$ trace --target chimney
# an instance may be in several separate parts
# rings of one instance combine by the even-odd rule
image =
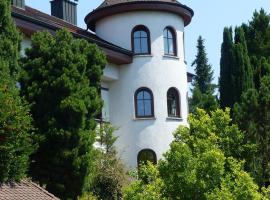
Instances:
[[[51,3],[51,15],[57,17],[66,21],[74,25],[77,25],[77,3],[75,3],[79,0],[70,1],[72,0],[52,0]]]
[[[11,0],[12,5],[16,7],[24,9],[25,7],[25,0]]]

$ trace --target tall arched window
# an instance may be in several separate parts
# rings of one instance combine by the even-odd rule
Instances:
[[[150,45],[150,32],[148,28],[142,25],[139,25],[134,28],[132,32],[132,49],[135,55],[136,54],[138,55],[143,54],[150,54],[151,50]]]
[[[167,93],[167,100],[168,116],[171,117],[175,117],[180,118],[180,100],[178,91],[174,88],[170,88]]]
[[[173,28],[169,27],[166,27],[163,32],[164,44],[164,53],[165,55],[169,55],[176,56],[177,55],[176,46],[176,34]]]
[[[153,95],[150,89],[146,88],[139,88],[135,93],[135,110],[136,118],[141,118],[154,117],[154,110],[153,99]]]
[[[143,164],[147,162],[148,161],[152,162],[153,164],[157,164],[157,159],[156,154],[153,150],[149,149],[145,149],[141,150],[138,154],[137,159],[138,168],[140,164]]]

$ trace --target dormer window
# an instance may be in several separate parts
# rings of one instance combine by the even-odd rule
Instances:
[[[163,32],[164,44],[164,54],[167,55],[173,56],[177,56],[176,45],[176,34],[173,28],[169,27],[166,27]]]
[[[134,53],[134,54],[139,55],[149,54],[151,53],[150,42],[150,33],[147,27],[143,26],[144,25],[139,25],[134,28],[132,32],[132,49]]]

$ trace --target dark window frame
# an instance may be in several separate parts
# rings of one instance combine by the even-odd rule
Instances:
[[[146,26],[142,25],[138,25],[136,26],[132,29],[131,38],[132,47],[132,51],[134,54],[135,55],[147,55],[151,54],[151,45],[150,32],[148,28]],[[144,53],[135,53],[135,46],[134,41],[135,37],[134,36],[135,32],[137,32],[138,31],[142,31],[146,32],[147,38],[147,48],[148,52]],[[139,37],[140,39],[140,43],[141,41],[141,37]]]
[[[153,160],[153,164],[156,165],[157,163],[157,156],[155,152],[156,151],[154,151],[151,149],[143,149],[139,151],[137,155],[137,165],[139,169],[141,162],[140,158],[143,153],[146,152],[151,152],[154,158]],[[151,162],[150,159],[149,161]]]
[[[164,55],[173,56],[177,56],[177,37],[175,29],[169,26],[167,27],[165,27],[163,31],[163,35]],[[173,52],[171,53],[169,49],[170,49],[170,46],[168,45],[170,40],[172,40],[173,48]],[[172,38],[169,38],[168,36],[168,32],[170,32],[172,36]],[[165,52],[165,47],[168,50],[166,51]],[[165,32],[166,30],[166,35],[164,34]],[[167,44],[167,46],[164,45]],[[165,41],[166,39],[166,43]]]
[[[168,117],[182,118],[181,117],[181,103],[180,94],[178,90],[174,87],[172,87],[168,89],[167,94],[167,109]],[[175,115],[171,114],[170,107],[172,106],[169,106],[169,94],[172,90],[175,95],[176,107],[176,113]]]
[[[134,95],[135,111],[135,117],[138,118],[153,118],[154,116],[154,97],[152,92],[149,88],[145,87],[140,87],[142,88],[137,89]],[[152,111],[150,115],[146,115],[140,116],[138,113],[138,99],[137,97],[140,92],[143,92],[141,91],[145,91],[149,93],[151,98],[151,111]]]

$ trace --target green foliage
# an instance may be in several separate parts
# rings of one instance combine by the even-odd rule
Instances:
[[[8,64],[9,70],[13,78],[19,71],[18,61],[20,46],[21,38],[19,32],[18,32],[11,16],[11,1],[9,0],[1,0],[0,3],[0,55],[1,61],[5,60]]]
[[[160,178],[158,169],[150,162],[149,162],[145,165],[141,165],[140,168],[140,176],[141,180],[136,181],[130,184],[129,186],[124,189],[124,195],[123,199],[126,200],[143,200],[141,199],[148,200],[164,200],[169,199],[162,195],[163,193],[164,184],[162,179]]]
[[[9,181],[13,180],[17,181],[25,176],[28,169],[29,163],[29,155],[33,152],[34,148],[32,144],[31,134],[33,130],[32,125],[32,119],[29,113],[29,108],[24,101],[20,98],[18,89],[16,86],[16,82],[10,77],[10,73],[6,62],[0,61],[0,118],[0,182]]]
[[[220,96],[220,104],[221,108],[229,107],[231,108],[232,107],[234,103],[233,99],[232,90],[233,85],[232,82],[232,72],[234,60],[234,50],[232,32],[232,28],[229,28],[225,27],[223,33],[223,42],[221,48],[220,70],[219,88]]]
[[[253,19],[248,23],[250,24],[243,24],[242,26],[245,32],[245,35],[247,43],[248,51],[250,58],[254,71],[254,80],[256,88],[257,89],[259,89],[262,76],[269,75],[270,71],[270,17],[262,8],[259,12],[255,11],[253,15]]]
[[[218,106],[217,102],[217,98],[214,96],[214,92],[215,86],[211,83],[213,79],[213,72],[209,63],[208,65],[208,60],[204,44],[204,41],[200,35],[197,42],[197,53],[196,58],[192,64],[195,68],[196,75],[194,84],[193,93],[191,98],[189,107],[191,112],[195,112],[196,108],[201,108],[206,110],[210,112],[211,110],[215,110]]]
[[[233,108],[234,103],[239,102],[242,94],[250,88],[254,88],[253,71],[251,65],[246,42],[244,31],[242,27],[235,27],[235,37],[233,42],[232,36],[232,32],[231,28],[225,28],[223,35],[223,41],[221,49],[220,72],[220,104],[222,108],[228,107]]]
[[[99,199],[108,200],[113,200],[111,199],[117,200],[122,198],[122,189],[128,182],[128,177],[126,172],[125,167],[121,161],[117,156],[116,150],[113,146],[117,138],[114,135],[115,128],[106,122],[105,124],[101,124],[101,127],[98,129],[97,134],[99,138],[98,142],[105,151],[101,151],[97,160],[95,164],[95,172],[91,186],[91,190],[95,196]]]
[[[59,30],[54,37],[49,32],[38,32],[32,38],[31,48],[26,50],[26,57],[22,60],[23,66],[23,72],[21,80],[21,87],[22,93],[30,104],[35,126],[37,130],[35,134],[40,137],[38,152],[32,156],[34,162],[31,163],[30,173],[34,180],[38,181],[43,185],[51,192],[63,199],[74,199],[81,195],[82,191],[87,190],[93,174],[94,160],[95,152],[93,148],[93,144],[95,140],[95,129],[96,125],[95,118],[101,109],[102,103],[99,93],[100,80],[105,62],[105,57],[101,51],[94,45],[90,44],[85,40],[75,39],[65,30]]]
[[[199,87],[195,86],[192,90],[192,96],[189,100],[189,109],[191,113],[193,113],[195,112],[197,108],[202,108],[209,113],[211,113],[209,112],[218,108],[218,104],[217,99],[213,94],[209,93],[202,93],[199,89]]]
[[[18,181],[25,176],[29,165],[29,155],[33,152],[34,148],[32,144],[31,134],[33,129],[32,124],[32,119],[29,113],[29,108],[25,101],[20,98],[19,94],[19,90],[16,84],[16,79],[18,71],[18,58],[19,52],[20,36],[14,25],[11,15],[10,0],[2,0],[0,3],[0,74],[0,147],[0,182],[9,181]]]
[[[266,76],[262,78],[259,90],[253,89],[249,90],[243,95],[240,103],[235,105],[234,114],[235,118],[241,129],[245,131],[245,137],[246,141],[255,147],[253,152],[249,152],[246,156],[247,161],[247,168],[253,175],[261,186],[266,182],[270,182],[269,166],[270,158],[270,94],[270,76]]]
[[[234,61],[232,71],[232,80],[233,86],[231,91],[233,95],[234,99],[233,100],[234,103],[240,101],[240,98],[243,93],[244,92],[253,87],[253,72],[251,67],[250,60],[248,54],[246,42],[243,29],[241,28],[237,28],[235,29],[234,52]]]
[[[202,110],[198,109],[194,114],[190,115],[189,122],[191,127],[179,127],[175,134],[175,140],[172,142],[170,150],[164,155],[165,159],[158,162],[157,167],[151,166],[143,170],[144,176],[139,180],[135,182],[129,187],[125,191],[124,199],[190,199],[194,200],[198,199],[202,200],[207,199],[247,199],[258,200],[263,197],[258,191],[258,187],[253,181],[251,177],[243,169],[243,163],[237,159],[243,153],[243,133],[239,130],[237,126],[231,123],[229,108],[225,112],[221,110],[212,111],[210,115]]]
[[[195,66],[195,71],[196,75],[195,80],[196,84],[198,84],[199,89],[202,93],[206,93],[208,91],[213,89],[213,84],[211,83],[213,79],[213,71],[210,64],[208,64],[208,60],[204,44],[204,41],[200,35],[197,41],[197,52],[196,59],[193,61],[192,66],[196,65]]]

